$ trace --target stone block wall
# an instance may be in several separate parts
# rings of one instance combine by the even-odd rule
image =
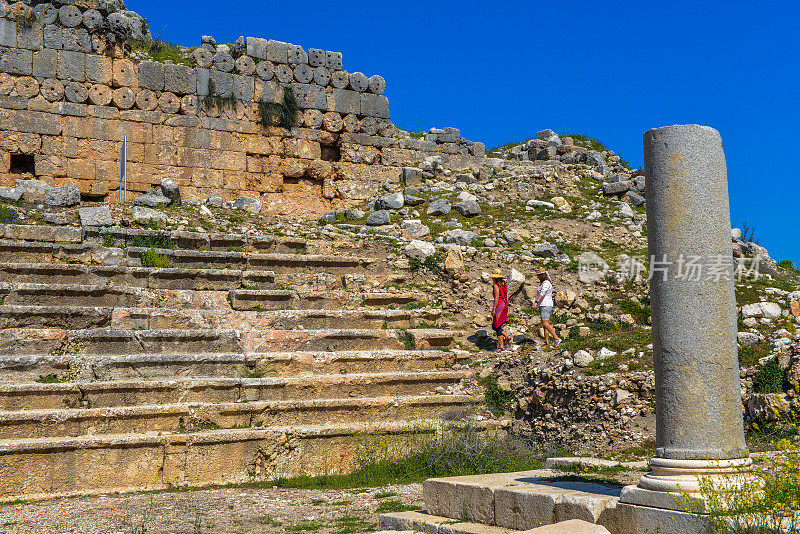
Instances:
[[[383,77],[344,70],[341,54],[262,38],[243,37],[231,45],[219,45],[205,36],[200,47],[185,50],[186,64],[156,63],[128,50],[126,40],[150,38],[143,18],[122,8],[120,0],[70,0],[37,4],[0,0],[0,85],[0,185],[10,185],[29,173],[53,185],[76,185],[85,198],[114,201],[118,198],[120,149],[125,136],[128,142],[128,191],[135,195],[169,177],[181,186],[184,198],[201,200],[212,195],[230,200],[243,195],[261,199],[266,211],[297,213],[298,207],[312,214],[366,200],[385,180],[397,180],[402,166],[415,165],[429,155],[443,154],[452,168],[461,169],[476,165],[483,152],[482,145],[470,143],[451,133],[416,140],[391,124]],[[300,107],[295,128],[260,125],[259,102],[283,103],[285,87],[292,90]],[[209,94],[222,104],[210,104]]]

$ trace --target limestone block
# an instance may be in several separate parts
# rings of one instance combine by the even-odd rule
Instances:
[[[122,87],[114,90],[112,100],[114,105],[120,109],[129,109],[133,107],[136,101],[135,94],[131,88],[127,87]]]
[[[294,74],[292,68],[284,64],[280,64],[275,67],[275,76],[280,83],[286,84],[291,83],[294,78]]]
[[[230,73],[218,71],[209,71],[209,77],[208,88],[204,94],[208,94],[212,85],[212,83],[215,90],[215,94],[225,97],[229,97],[233,95],[234,81],[234,75]],[[198,79],[198,86],[199,84],[199,77]]]
[[[249,56],[243,55],[238,58],[235,62],[235,68],[237,73],[241,75],[247,76],[251,76],[255,73],[256,69],[256,65],[253,59]]]
[[[0,46],[9,47],[17,47],[17,22],[3,18],[0,21]]]
[[[286,43],[274,40],[269,40],[267,43],[267,55],[266,59],[275,63],[281,63],[285,64],[288,63],[288,43]]]
[[[254,100],[255,88],[255,79],[251,76],[247,76],[233,75],[234,83],[233,94],[235,98],[244,102],[251,102]]]
[[[81,82],[69,82],[65,88],[65,93],[66,97],[70,102],[83,103],[88,99],[88,93],[89,91],[85,83]]]
[[[17,47],[33,50],[41,50],[43,47],[43,25],[37,22],[28,27],[22,26],[18,27],[17,36]],[[88,39],[88,32],[86,38]]]
[[[368,89],[370,93],[381,95],[385,92],[385,82],[384,78],[378,75],[372,75],[369,79]]]
[[[114,87],[135,87],[139,85],[138,74],[138,69],[136,65],[129,60],[125,59],[113,59],[113,68],[112,81]]]
[[[478,484],[459,484],[445,478],[443,479],[427,479],[423,485],[424,499],[428,512],[434,515],[451,518],[468,519],[473,522],[488,524],[494,524],[494,507],[493,490],[490,486]],[[469,518],[464,517],[464,510],[468,511]]]
[[[111,103],[113,92],[109,86],[101,84],[93,84],[89,90],[89,99],[91,103],[97,106],[107,106]]]
[[[18,77],[15,83],[15,88],[18,96],[20,96],[29,99],[33,98],[39,94],[39,83],[34,77]]]
[[[324,114],[323,125],[324,129],[330,132],[339,132],[343,127],[342,117],[339,113],[335,112],[328,112]]]
[[[348,87],[350,83],[350,74],[345,71],[338,70],[340,71],[333,71],[331,74],[331,80],[330,82],[332,86],[338,89],[344,89]]]
[[[197,85],[196,94],[201,97],[208,95],[209,91],[210,74],[210,70],[206,69],[198,68],[196,69],[197,81]]]
[[[147,61],[144,61],[139,64],[138,74],[139,84],[140,87],[150,89],[156,91],[163,91],[165,86],[165,65],[159,63]]]
[[[329,88],[326,92],[327,98],[327,110],[345,114],[359,114],[361,111],[360,94],[354,91],[339,89],[333,89]]]
[[[52,102],[58,101],[63,99],[65,95],[65,86],[58,80],[50,78],[43,81],[40,90],[41,95],[49,101]]]
[[[256,73],[259,78],[264,81],[271,80],[274,76],[275,71],[275,67],[273,63],[265,60],[257,64],[256,69]]]
[[[60,26],[53,24],[49,24],[44,27],[43,32],[43,45],[45,49],[62,49],[62,29]]]
[[[173,93],[182,94],[191,94],[195,93],[197,85],[195,70],[182,65],[165,65],[164,73],[165,75],[165,90]]]
[[[288,48],[288,60],[290,64],[308,64],[308,55],[302,47],[298,45],[290,44]]]
[[[198,48],[193,51],[191,56],[193,61],[193,64],[200,68],[209,69],[213,63],[214,58],[212,53],[204,48]]]
[[[181,108],[181,102],[179,98],[172,93],[164,91],[158,99],[158,107],[165,113],[177,113]]]
[[[98,10],[94,9],[89,9],[83,12],[83,24],[87,29],[92,30],[99,27],[103,22],[103,16]]]
[[[180,110],[183,114],[190,115],[196,115],[199,108],[199,104],[197,96],[193,95],[185,95],[181,100],[181,105]]]
[[[0,72],[0,95],[9,95],[14,89],[15,82],[15,78],[9,74]]]
[[[323,113],[317,109],[308,109],[304,111],[303,124],[308,128],[314,129],[318,129],[322,126],[323,120]]]
[[[147,111],[151,111],[155,110],[158,105],[158,98],[155,92],[148,89],[142,89],[136,93],[135,99],[137,108]]]
[[[235,66],[235,62],[231,54],[224,50],[218,50],[216,54],[214,55],[213,64],[215,68],[223,72],[233,72]]]
[[[58,11],[52,3],[42,3],[34,6],[34,14],[39,22],[43,24],[52,24],[57,19],[58,15]]]
[[[367,93],[360,93],[361,111],[361,115],[387,119],[390,117],[389,111],[388,98],[382,95]]]
[[[316,109],[325,110],[327,105],[325,91],[322,87],[312,84],[291,84],[291,87],[297,99],[299,106],[306,109],[311,108]]]
[[[339,52],[326,51],[326,65],[329,69],[334,70],[340,70],[343,68],[342,61],[342,54]]]
[[[65,50],[80,51],[78,52],[91,53],[92,51],[92,45],[90,37],[87,30],[80,28],[65,28],[62,33],[62,48]]]
[[[313,82],[323,87],[327,86],[330,82],[330,70],[323,66],[313,68]]]
[[[361,130],[364,134],[369,135],[376,135],[379,129],[379,124],[376,118],[371,116],[367,116],[362,119],[361,124]]]
[[[355,114],[347,114],[343,119],[343,129],[347,132],[353,133],[358,131],[361,127],[360,122],[358,118]]]
[[[11,74],[24,75],[29,76],[32,74],[33,52],[28,50],[12,48],[0,48],[0,71]]]
[[[314,78],[314,73],[312,69],[309,65],[304,63],[300,63],[294,67],[294,77],[296,81],[302,84],[307,84],[312,82]]]
[[[267,59],[267,40],[265,39],[251,37],[247,37],[245,40],[247,56],[263,60]]]
[[[369,85],[369,80],[362,72],[356,72],[350,75],[349,84],[350,88],[355,91],[362,92],[366,91]]]
[[[113,59],[95,54],[86,55],[85,71],[86,69],[86,80],[93,83],[98,83],[106,85],[111,85],[113,78]]]

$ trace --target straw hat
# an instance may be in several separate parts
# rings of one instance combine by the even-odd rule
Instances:
[[[502,273],[500,269],[498,268],[491,274],[488,276],[492,279],[504,279],[506,278]]]
[[[543,270],[540,270],[535,273],[537,275],[535,276],[539,276],[548,275],[547,270],[541,269]]]

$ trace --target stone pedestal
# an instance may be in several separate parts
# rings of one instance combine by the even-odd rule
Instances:
[[[708,477],[723,482],[749,465],[748,453],[744,438],[736,336],[737,329],[733,263],[730,239],[730,217],[725,158],[719,133],[712,128],[696,125],[677,125],[650,130],[644,136],[648,235],[651,277],[650,281],[656,390],[656,456],[651,461],[652,471],[642,477],[637,487],[629,487],[620,495],[622,503],[674,509],[682,508],[680,493],[699,492],[698,477]]]

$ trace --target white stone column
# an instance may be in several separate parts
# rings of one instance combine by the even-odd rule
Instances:
[[[651,472],[643,476],[638,485],[625,488],[620,502],[665,508],[676,508],[674,493],[698,492],[698,477],[722,478],[739,471],[750,463],[744,436],[736,338],[737,326],[726,163],[719,132],[709,127],[696,125],[675,125],[647,131],[644,135],[648,239],[651,277],[650,285],[655,376],[656,438],[656,454],[651,463]]]

